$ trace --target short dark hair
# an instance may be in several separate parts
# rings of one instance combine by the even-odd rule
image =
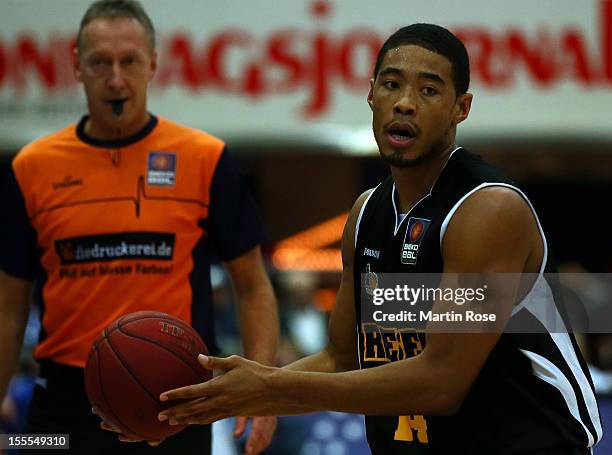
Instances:
[[[389,50],[404,45],[414,45],[419,46],[443,56],[450,61],[452,68],[452,77],[455,90],[458,96],[467,92],[470,80],[470,71],[468,54],[464,44],[455,35],[445,28],[434,24],[417,23],[401,28],[391,35],[384,43],[377,56],[374,72],[374,79],[378,75],[383,60]]]
[[[105,18],[128,18],[137,20],[144,28],[148,36],[151,45],[151,49],[155,49],[155,30],[152,21],[140,3],[136,0],[98,0],[91,4],[85,13],[81,21],[77,37],[77,51],[80,51],[82,44],[82,31],[89,23],[96,19]]]

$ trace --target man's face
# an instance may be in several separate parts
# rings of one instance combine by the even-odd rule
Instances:
[[[136,19],[126,18],[101,18],[92,21],[82,29],[81,46],[75,65],[75,76],[83,83],[87,99],[90,116],[93,124],[104,131],[129,130],[143,126],[148,118],[146,109],[147,87],[154,74],[156,66],[156,56],[144,27]],[[122,101],[122,111],[120,115],[113,111],[113,102]]]
[[[416,45],[403,45],[388,51],[383,60],[376,78],[371,81],[371,87],[368,97],[368,102],[373,112],[373,131],[382,157],[393,166],[404,167],[415,165],[435,156],[437,152],[444,152],[454,143],[455,129],[456,125],[468,116],[472,95],[466,94],[457,97],[452,78],[452,65],[445,57]]]

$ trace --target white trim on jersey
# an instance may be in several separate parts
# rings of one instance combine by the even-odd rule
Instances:
[[[382,183],[381,181],[375,188],[369,190],[370,192],[364,202],[360,210],[357,221],[356,222],[354,240],[355,245],[354,246],[356,250],[358,237],[359,228],[362,216],[365,210],[365,208],[370,198],[375,191]]]
[[[555,304],[552,290],[543,275],[548,258],[548,249],[547,240],[536,212],[533,206],[525,194],[515,186],[503,183],[487,182],[476,187],[461,198],[448,213],[443,222],[440,229],[440,248],[442,248],[443,239],[450,220],[463,202],[471,195],[482,188],[498,186],[509,188],[518,192],[528,204],[536,221],[543,242],[544,250],[543,258],[539,271],[539,275],[531,289],[524,299],[516,305],[512,312],[512,316],[522,309],[529,311],[547,330],[569,368],[574,376],[596,432],[595,438],[583,422],[578,409],[576,392],[569,381],[558,368],[547,359],[538,354],[523,349],[519,350],[530,359],[534,375],[554,386],[559,390],[565,400],[569,410],[585,430],[589,441],[589,447],[600,440],[603,434],[597,405],[593,390],[580,364],[564,323]]]
[[[380,186],[381,182],[375,188],[371,189],[361,208],[356,222],[354,240],[355,246],[354,244],[355,251],[357,247],[359,228],[362,216],[365,210],[365,208],[370,198],[376,189]],[[359,333],[360,328],[356,325],[357,338],[356,336],[357,344],[358,361],[360,369],[362,369],[361,357],[360,350],[359,342],[360,336],[360,331]]]
[[[465,194],[453,207],[449,212],[443,221],[440,231],[440,248],[442,248],[442,244],[445,233],[449,223],[452,217],[458,209],[461,204],[471,195],[477,191],[487,187],[494,187],[496,186],[509,188],[519,193],[528,204],[537,223],[538,229],[543,241],[544,247],[544,254],[539,273],[543,273],[548,257],[548,249],[546,237],[543,230],[538,217],[533,206],[525,194],[518,188],[509,184],[498,182],[485,182]]]
[[[568,333],[551,333],[551,337],[561,352],[565,360],[569,365],[579,385],[590,417],[596,432],[596,436],[595,441],[599,442],[603,435],[603,429],[601,423],[596,400],[593,389],[592,389],[583,369],[582,369]]]
[[[552,290],[543,275],[539,274],[531,289],[523,299],[512,310],[512,316],[516,315],[519,311],[525,308],[533,314],[536,318],[544,327],[548,333],[560,333],[567,332],[567,328],[558,310],[556,305],[550,303],[554,301],[554,296]]]
[[[578,407],[576,402],[569,402],[568,398],[576,399],[577,391],[572,388],[572,395],[567,394],[558,384],[565,383],[571,388],[571,384],[559,369],[554,372],[563,377],[556,378],[555,382],[546,381],[558,389],[564,398],[571,413],[585,429],[589,440],[589,447],[602,439],[603,431],[594,392],[578,359],[574,348],[563,321],[554,302],[554,298],[551,287],[541,274],[536,281],[533,288],[517,307],[523,308],[531,313],[547,330],[552,340],[561,354],[564,361],[568,366],[574,377],[596,433],[595,437],[588,431],[578,412],[577,416],[572,410],[572,406]],[[533,366],[533,373],[542,379]],[[531,359],[533,365],[533,359],[522,350],[521,351]]]
[[[544,357],[534,352],[526,350],[519,349],[531,362],[533,374],[537,377],[550,384],[560,392],[564,399],[571,414],[582,426],[588,438],[588,447],[592,447],[594,443],[594,437],[582,421],[577,404],[577,398],[573,389],[569,381],[563,374],[554,364]]]
[[[440,171],[429,190],[429,192],[413,205],[411,209],[405,214],[400,214],[404,217],[400,217],[400,215],[398,212],[394,196],[396,192],[396,187],[394,182],[392,189],[391,197],[394,210],[395,219],[395,223],[394,236],[397,234],[403,222],[414,209],[425,199],[431,195],[437,181],[452,156],[456,151],[462,147],[457,146],[449,155],[446,161],[440,170]]]

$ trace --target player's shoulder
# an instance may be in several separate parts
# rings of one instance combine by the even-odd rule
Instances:
[[[68,145],[79,141],[76,132],[76,124],[71,124],[59,130],[41,137],[27,144],[20,149],[13,160],[13,168],[18,171],[37,163],[45,163],[53,160],[58,151],[63,149]]]
[[[355,201],[351,210],[351,216],[358,216],[361,211],[365,206],[366,202],[373,192],[375,191],[376,187],[364,190]]]
[[[345,236],[348,238],[346,239],[355,237],[355,233],[357,229],[358,224],[368,199],[375,190],[377,188],[371,188],[364,191],[355,201],[349,213],[347,221],[345,227]]]
[[[163,117],[158,117],[159,127],[159,133],[189,145],[190,149],[199,152],[205,151],[209,152],[213,151],[219,154],[225,149],[226,145],[225,141],[205,131],[182,124]]]
[[[73,142],[77,140],[76,131],[76,124],[71,124],[71,125],[49,134],[43,136],[25,145],[17,154],[15,159],[27,158],[33,155],[40,155],[52,152],[58,145],[62,145],[68,142]]]
[[[471,152],[467,149],[463,147],[458,147],[452,154],[443,173],[443,175],[447,174],[456,185],[462,182],[469,186],[486,182],[498,182],[502,183],[513,184],[512,180],[508,178],[501,169],[485,160],[479,155]]]
[[[531,234],[538,234],[538,230],[534,211],[525,196],[514,187],[493,185],[482,188],[469,195],[456,212],[449,223],[448,231],[462,234],[454,237],[459,239],[462,244],[467,238],[480,239],[491,236],[518,240],[522,237],[526,238]]]
[[[366,190],[355,200],[349,216],[349,221],[352,221],[354,225],[358,224],[367,207],[371,206],[375,207],[386,197],[391,193],[394,183],[392,177],[390,176],[383,180],[376,186]]]
[[[529,205],[524,195],[517,187],[511,186],[493,184],[483,187],[476,191],[467,198],[466,203],[462,206],[467,207],[484,215],[488,213],[494,213],[498,211],[523,211],[529,209]]]

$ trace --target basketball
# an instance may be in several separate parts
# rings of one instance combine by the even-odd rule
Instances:
[[[93,343],[85,368],[85,383],[86,391],[93,409],[106,422],[114,426],[127,436],[148,440],[157,440],[177,433],[184,429],[185,425],[170,426],[167,422],[160,422],[157,417],[158,413],[167,408],[177,405],[180,401],[160,402],[159,395],[164,391],[210,380],[212,374],[201,366],[197,359],[198,353],[208,354],[208,349],[198,334],[186,323],[165,313],[152,311],[141,311],[126,315],[111,323]]]

